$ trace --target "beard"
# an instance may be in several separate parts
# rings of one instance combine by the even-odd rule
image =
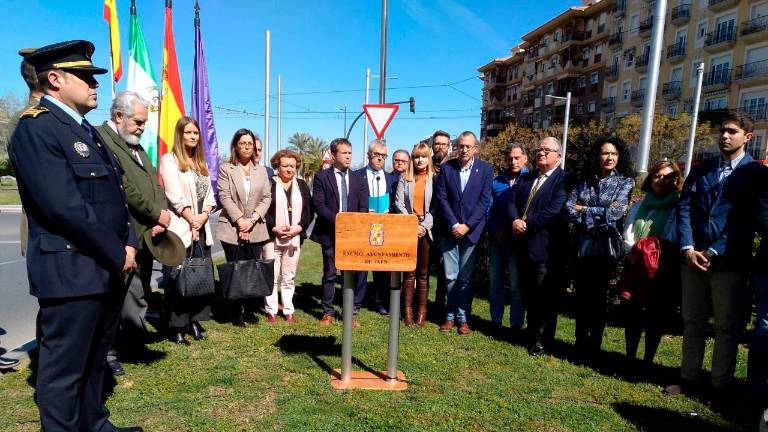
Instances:
[[[132,134],[125,130],[119,125],[117,128],[118,135],[127,143],[131,145],[138,145],[140,141],[140,135],[136,135]]]

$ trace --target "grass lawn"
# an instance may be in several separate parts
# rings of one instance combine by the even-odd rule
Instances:
[[[316,430],[327,431],[399,430],[628,431],[715,431],[740,429],[692,398],[663,396],[662,388],[676,377],[681,347],[681,337],[665,337],[657,357],[657,369],[644,378],[637,378],[636,370],[623,359],[623,330],[609,327],[605,338],[603,366],[594,369],[575,365],[565,359],[573,346],[574,320],[561,315],[554,356],[531,358],[523,347],[509,341],[506,334],[490,328],[487,300],[476,297],[470,322],[475,330],[471,335],[441,334],[433,321],[423,329],[401,328],[399,367],[411,384],[405,392],[339,391],[331,389],[328,370],[340,367],[341,323],[323,329],[316,324],[322,310],[316,297],[322,265],[318,245],[307,241],[301,259],[296,300],[298,325],[260,323],[243,330],[213,320],[205,324],[208,339],[184,348],[159,339],[148,344],[146,352],[125,363],[126,375],[119,378],[108,403],[115,425],[141,425],[148,431]],[[40,428],[32,390],[27,381],[31,373],[27,371],[0,377],[0,431],[34,431]],[[387,353],[387,320],[370,311],[361,312],[362,328],[354,331],[353,368],[385,370]],[[737,376],[744,380],[747,349],[740,347]],[[711,356],[711,345],[707,345],[707,361]]]
[[[16,205],[21,203],[17,188],[15,181],[0,181],[0,205]]]

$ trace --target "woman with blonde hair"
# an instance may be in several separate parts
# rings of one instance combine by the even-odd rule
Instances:
[[[403,309],[404,325],[409,326],[414,325],[413,303],[415,293],[417,298],[416,305],[417,309],[415,323],[418,327],[423,327],[426,319],[428,291],[429,251],[433,239],[431,231],[433,226],[432,207],[433,180],[435,171],[432,160],[432,150],[424,142],[414,146],[411,155],[411,162],[401,177],[396,191],[395,206],[398,214],[415,214],[418,218],[417,266],[415,272],[404,272],[402,285],[403,295]]]
[[[213,240],[209,220],[209,216],[216,206],[208,167],[205,159],[203,146],[200,141],[200,131],[198,123],[194,118],[186,116],[179,119],[176,124],[172,151],[162,156],[159,165],[159,171],[171,212],[171,222],[168,229],[180,237],[189,255],[210,257]],[[210,319],[210,297],[184,299],[177,292],[175,281],[171,275],[173,267],[163,266],[163,275],[166,282],[165,293],[166,306],[168,313],[168,323],[169,339],[176,344],[190,345],[183,333],[189,333],[196,340],[203,340],[203,329],[198,322]]]

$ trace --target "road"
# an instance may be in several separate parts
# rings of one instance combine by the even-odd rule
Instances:
[[[29,294],[26,264],[26,260],[20,255],[19,225],[20,214],[10,213],[0,213],[0,347],[8,351],[18,348],[34,340],[35,336],[35,319],[38,308],[36,299]],[[160,265],[156,261],[154,265],[153,280],[160,277]],[[223,252],[220,243],[215,241],[212,253],[215,255]],[[217,216],[210,216],[213,221],[217,220]],[[5,352],[0,348],[0,353]]]

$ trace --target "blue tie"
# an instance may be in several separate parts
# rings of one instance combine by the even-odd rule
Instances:
[[[348,193],[346,181],[346,172],[338,172],[341,176],[341,192],[340,203],[342,212],[346,212],[348,207]]]

